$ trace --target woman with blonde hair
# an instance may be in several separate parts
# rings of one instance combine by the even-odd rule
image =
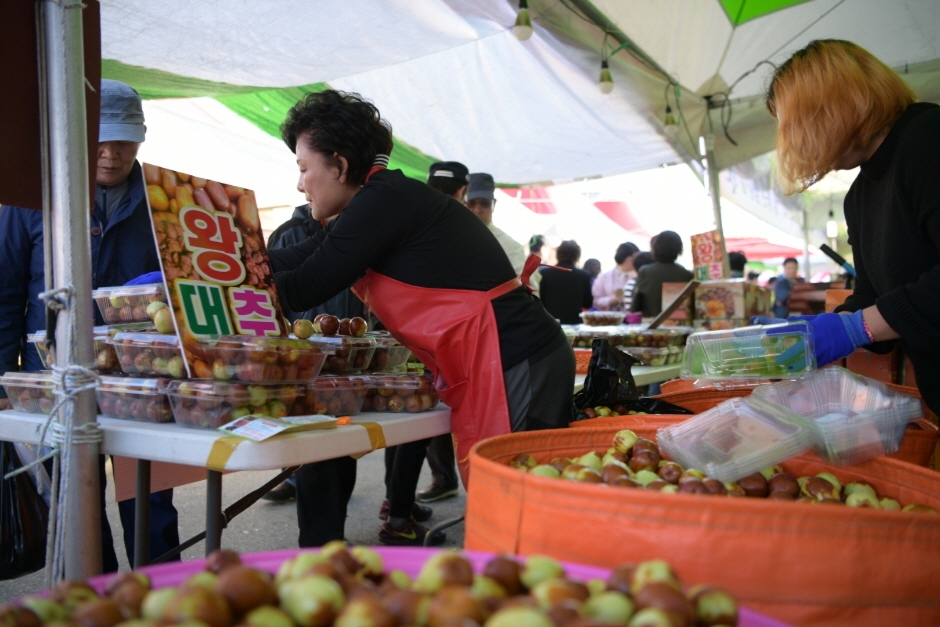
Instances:
[[[899,75],[857,44],[838,40],[817,40],[795,54],[775,71],[767,96],[767,108],[778,121],[777,148],[781,178],[787,193],[803,191],[833,170],[861,168],[845,199],[844,208],[857,276],[854,292],[835,313],[807,317],[814,329],[817,362],[822,365],[849,355],[859,346],[886,353],[897,339],[914,365],[918,387],[931,410],[940,411],[940,237],[940,105],[916,102],[916,95]]]

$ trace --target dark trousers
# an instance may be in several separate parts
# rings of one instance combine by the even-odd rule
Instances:
[[[387,448],[385,452],[385,474],[386,496],[390,506],[389,515],[393,518],[409,518],[415,501],[415,494],[426,452],[432,439],[424,439]]]
[[[319,547],[331,541],[344,539],[344,531],[348,502],[355,486],[357,466],[356,460],[349,456],[304,465],[295,473],[296,485],[296,502],[299,532],[299,547]]]
[[[432,475],[432,482],[435,485],[453,489],[458,486],[455,451],[451,434],[443,434],[432,438],[427,448],[427,459]]]
[[[150,525],[149,548],[151,560],[180,545],[178,526],[178,513],[172,502],[173,489],[160,491],[150,494]],[[102,566],[105,573],[117,571],[119,566],[114,547],[113,537],[106,513],[106,500],[105,495],[107,484],[105,469],[105,456],[99,456],[102,556]],[[130,565],[134,565],[134,554],[135,498],[118,502],[118,507],[122,525],[125,548]],[[173,560],[181,560],[180,556],[175,556]]]

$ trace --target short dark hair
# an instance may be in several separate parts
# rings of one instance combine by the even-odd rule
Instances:
[[[757,272],[753,271],[749,271],[747,274],[747,279],[750,280],[755,280],[759,278],[760,274]]]
[[[358,187],[363,184],[378,154],[390,155],[393,145],[391,125],[381,117],[377,108],[358,94],[331,90],[307,94],[290,109],[281,128],[282,138],[295,154],[297,142],[303,139],[309,148],[335,161],[335,154],[344,157],[348,164],[346,185]]]
[[[536,234],[531,237],[528,243],[530,253],[538,254],[545,243],[544,236]]]
[[[789,257],[784,259],[783,264],[784,265],[791,262],[796,264],[799,265],[799,263],[797,259],[792,257]]]
[[[652,254],[649,252],[643,251],[645,252],[640,252],[635,256],[633,260],[633,264],[634,270],[638,272],[643,266],[651,264],[654,260]]]
[[[615,254],[615,261],[618,265],[624,262],[628,258],[639,252],[639,248],[634,244],[630,242],[626,242],[619,246]]]
[[[655,261],[666,263],[672,263],[683,252],[683,245],[681,237],[675,231],[666,230],[657,235],[651,242],[652,248],[652,255]]]
[[[594,258],[590,258],[583,263],[583,269],[588,272],[593,276],[597,276],[600,272],[601,268],[601,264],[600,261]]]
[[[456,192],[462,187],[467,185],[466,181],[457,178],[433,176],[429,178],[427,183],[430,187],[447,195],[453,197]]]
[[[573,240],[564,240],[559,246],[556,251],[556,257],[559,262],[567,262],[574,263],[579,260],[581,253],[581,247]]]
[[[743,272],[748,259],[742,252],[734,251],[728,253],[729,266],[732,271]]]

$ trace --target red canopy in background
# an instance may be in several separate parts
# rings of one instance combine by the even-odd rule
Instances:
[[[557,211],[553,203],[549,198],[548,192],[543,188],[500,188],[506,194],[518,200],[525,206],[536,214],[556,214]]]
[[[791,247],[772,243],[763,238],[726,238],[726,250],[729,252],[741,252],[746,256],[748,260],[754,260],[774,258],[797,257],[803,255],[804,251]]]
[[[621,201],[600,201],[593,203],[595,207],[626,231],[647,237],[649,237],[649,233],[645,228],[636,218],[632,213],[627,204]]]

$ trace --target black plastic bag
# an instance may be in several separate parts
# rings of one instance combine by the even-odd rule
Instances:
[[[0,448],[0,580],[13,579],[42,569],[45,565],[46,538],[48,521],[48,506],[39,494],[28,473],[22,473],[8,479],[2,477],[22,466],[13,444],[9,442],[2,442]]]
[[[595,338],[592,343],[592,355],[583,388],[572,397],[572,420],[576,421],[592,417],[581,410],[603,406],[619,410],[617,414],[624,414],[630,411],[641,412],[649,414],[693,414],[689,410],[658,399],[648,398],[640,398],[631,370],[633,365],[641,363],[638,359],[612,346],[606,338]]]

